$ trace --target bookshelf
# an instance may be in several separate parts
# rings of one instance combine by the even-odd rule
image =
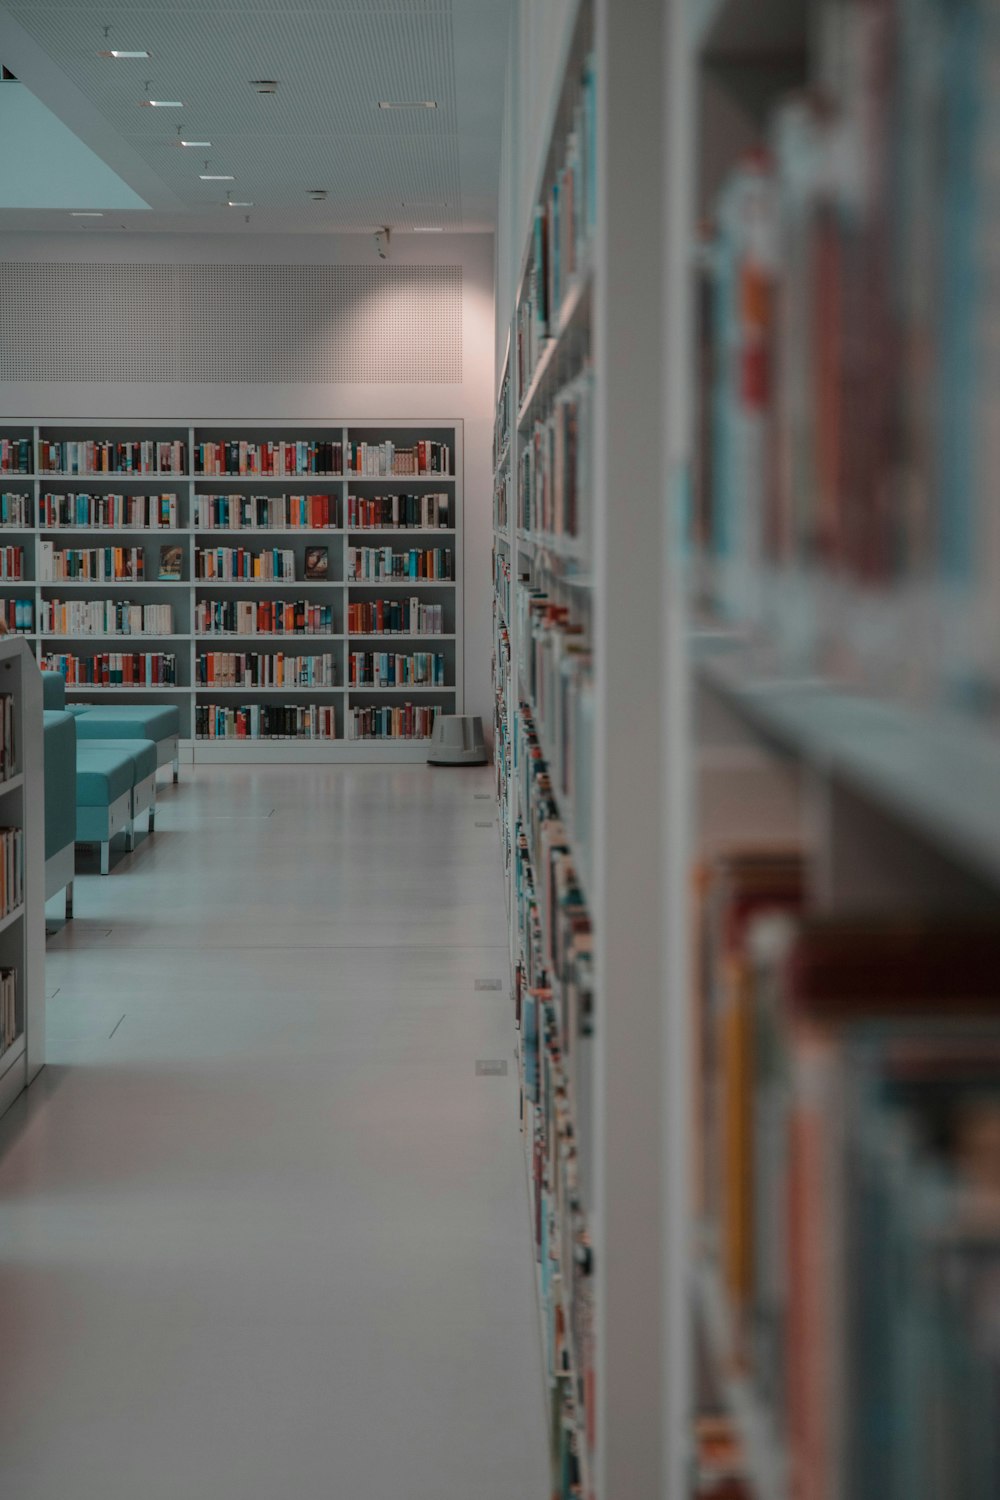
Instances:
[[[0,1113],[6,1110],[43,1067],[45,1056],[44,905],[44,805],[41,680],[27,643],[8,637],[0,638],[0,857],[4,863],[0,873]]]
[[[109,656],[99,671],[82,667],[66,688],[73,701],[167,699],[181,710],[181,751],[195,761],[424,760],[427,740],[414,732],[430,711],[462,712],[464,698],[463,437],[462,422],[363,422],[143,423],[20,422],[0,420],[0,547],[10,547],[19,578],[0,577],[0,608],[40,658],[59,654],[88,661]],[[273,738],[206,737],[205,708],[220,707],[208,728],[235,728],[236,711],[249,726],[268,708]],[[273,711],[283,704],[308,710],[294,732],[278,735]],[[357,710],[376,708],[381,737],[354,738]],[[276,658],[329,658],[317,672],[308,660],[287,676]],[[3,463],[30,465],[26,472],[9,472]],[[106,549],[125,549],[118,562]]]

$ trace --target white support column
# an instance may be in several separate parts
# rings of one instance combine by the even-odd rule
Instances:
[[[597,1494],[601,1500],[660,1500],[668,1494],[664,1295],[665,1213],[664,1040],[663,974],[666,924],[664,793],[666,504],[662,438],[665,415],[662,212],[666,105],[663,0],[597,0],[599,179],[594,346],[596,385],[595,524],[595,637],[597,704],[594,915],[598,972],[595,1243],[598,1302],[598,1371]]]

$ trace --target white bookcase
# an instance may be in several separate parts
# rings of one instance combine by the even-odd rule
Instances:
[[[591,806],[553,792],[593,922],[592,1112],[588,1123],[579,1064],[561,1105],[592,1144],[593,1171],[585,1204],[595,1262],[595,1445],[581,1493],[603,1500],[629,1495],[688,1500],[698,1489],[696,1418],[727,1418],[739,1442],[735,1468],[756,1500],[808,1493],[852,1500],[842,1453],[806,1475],[779,1385],[759,1378],[725,1277],[717,1211],[706,1213],[694,1194],[705,1144],[696,1126],[704,950],[696,884],[716,858],[742,848],[802,852],[810,916],[885,924],[886,920],[996,921],[1000,883],[1000,753],[997,736],[995,593],[970,617],[956,587],[943,600],[888,571],[860,582],[845,569],[768,566],[744,534],[726,567],[692,547],[692,499],[704,450],[705,376],[695,332],[706,259],[697,226],[718,212],[719,190],[746,152],[768,141],[776,102],[830,80],[818,73],[829,24],[845,18],[846,7],[728,0],[569,0],[541,151],[515,129],[502,216],[516,226],[514,251],[501,283],[523,290],[532,241],[518,205],[544,196],[562,144],[581,43],[594,49],[598,105],[598,211],[586,270],[567,291],[523,388],[514,392],[510,461],[516,482],[529,426],[589,350],[594,386],[590,548],[517,527],[516,510],[495,531],[496,556],[512,558],[509,625],[511,670],[497,651],[497,713],[513,721],[526,698],[521,601],[538,585],[590,633],[594,681]],[[531,43],[554,8],[523,0],[511,88],[515,117],[538,119]],[[521,809],[516,765],[500,804],[514,843]],[[516,307],[496,392],[518,380]],[[520,963],[532,936],[519,927],[516,870],[511,879],[512,957]],[[754,604],[753,618],[710,607],[711,584]],[[996,64],[995,30],[963,62],[981,61],[986,100]],[[849,1380],[827,1395],[837,1421],[856,1396]],[[576,838],[581,811],[593,820],[590,861]],[[877,33],[846,32],[842,56],[859,68],[854,47]],[[982,328],[990,328],[992,283],[982,278]],[[984,536],[995,521],[995,496],[983,489]],[[865,126],[875,128],[892,91],[887,83]],[[995,565],[996,551],[970,569],[978,585]],[[560,756],[542,726],[544,760],[553,767]],[[976,180],[991,214],[996,205],[985,175]],[[515,180],[540,156],[541,180]],[[866,84],[851,74],[848,92],[855,105]],[[548,1341],[543,1347],[550,1383],[568,1376],[553,1370]],[[932,119],[920,119],[928,141],[940,147]],[[542,1286],[543,1326],[556,1298]],[[892,146],[902,154],[913,136],[899,130]],[[879,178],[879,203],[897,201]],[[507,455],[497,445],[498,486]]]
[[[28,645],[10,637],[0,639],[0,697],[12,697],[15,758],[13,774],[0,783],[0,830],[21,829],[23,840],[23,899],[0,920],[0,969],[15,971],[15,1037],[0,1053],[0,1113],[5,1111],[42,1068],[45,1060],[44,791],[41,679]]]
[[[180,708],[182,753],[196,761],[423,760],[427,749],[426,739],[351,739],[347,733],[348,714],[353,707],[415,705],[456,713],[464,707],[463,432],[461,421],[357,423],[265,421],[198,425],[157,421],[121,424],[46,421],[31,425],[0,419],[0,438],[27,438],[33,462],[30,473],[0,473],[0,493],[29,496],[31,525],[0,525],[0,545],[24,547],[24,579],[0,578],[0,600],[30,599],[34,626],[25,636],[38,653],[162,652],[176,656],[176,684],[115,687],[70,684],[66,694],[73,701],[171,702]],[[349,473],[272,476],[198,473],[197,444],[239,441],[318,441],[340,443],[393,443],[398,451],[425,439],[450,446],[452,472],[380,475]],[[207,704],[320,704],[334,708],[337,734],[331,738],[218,739],[198,737],[197,707]],[[183,446],[184,468],[182,473],[62,474],[40,472],[40,441],[179,441]],[[41,527],[40,501],[47,494],[177,494],[177,526],[172,528]],[[45,599],[95,599],[171,605],[174,629],[160,634],[58,636],[39,631],[41,603]],[[196,631],[196,607],[201,601],[229,599],[308,600],[333,611],[330,633],[209,634]],[[329,494],[336,524],[320,529],[300,527],[198,528],[196,501],[204,495],[274,496]],[[211,651],[334,657],[332,686],[220,687],[198,681],[198,659]],[[142,547],[144,555],[144,580],[47,580],[40,577],[42,542],[61,548]],[[426,652],[444,656],[445,684],[383,687],[350,685],[349,653],[381,650],[407,655]],[[452,579],[348,579],[348,547],[390,547],[397,552],[441,548],[452,554]],[[347,498],[393,495],[446,495],[446,527],[348,528]],[[441,633],[348,634],[347,607],[356,602],[412,598],[442,607],[444,628]],[[295,579],[222,581],[195,576],[199,548],[290,549],[295,555]],[[328,576],[322,581],[304,579],[304,551],[318,544],[328,549]],[[181,579],[158,578],[161,547],[180,547]]]

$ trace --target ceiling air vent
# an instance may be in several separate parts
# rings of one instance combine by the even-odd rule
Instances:
[[[253,79],[251,84],[259,95],[272,95],[276,93],[278,85],[277,80],[271,79]]]

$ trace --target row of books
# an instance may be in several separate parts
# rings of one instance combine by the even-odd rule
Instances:
[[[7,527],[26,528],[32,526],[30,496],[24,493],[2,492],[0,496],[0,526]]]
[[[337,737],[336,706],[332,704],[264,704],[226,705],[198,703],[195,707],[195,734],[198,739],[225,740],[331,740]]]
[[[528,693],[547,754],[552,786],[583,865],[579,873],[585,879],[592,870],[592,805],[594,726],[593,657],[586,632],[567,607],[550,598],[546,591],[525,586],[519,592],[519,638],[521,687]]]
[[[494,482],[493,521],[495,530],[502,533],[506,531],[509,522],[512,485],[512,480],[509,463],[495,475]]]
[[[0,474],[31,474],[33,465],[32,460],[33,441],[30,437],[0,437]]]
[[[808,911],[804,865],[796,850],[735,850],[698,873],[697,1183],[707,1239],[731,1313],[732,1361],[745,1371],[790,1453],[790,1493],[808,1500],[887,1496],[993,1495],[1000,1492],[1000,1454],[996,1442],[1000,1236],[1000,992],[997,978],[1000,944],[995,923],[954,918],[820,916]]]
[[[493,448],[493,470],[497,471],[505,460],[509,449],[511,412],[510,411],[510,388],[511,366],[509,358],[505,363],[497,405],[494,425]]]
[[[584,64],[572,110],[572,123],[566,137],[563,161],[554,173],[545,198],[535,209],[530,262],[521,300],[518,307],[516,328],[519,387],[522,392],[528,387],[546,338],[557,333],[560,313],[569,290],[587,266],[596,213],[597,121],[594,58],[589,55]]]
[[[0,699],[0,781],[6,781],[18,773],[18,763],[15,730],[14,700],[12,694],[1,694]]]
[[[510,635],[507,626],[495,614],[492,665],[492,679],[494,695],[494,766],[497,798],[500,811],[500,833],[505,872],[509,872],[512,852],[510,808],[511,784],[511,742],[508,710],[511,663]]]
[[[232,439],[218,442],[197,442],[194,447],[195,473],[201,475],[222,474],[232,476],[264,476],[341,475],[343,471],[343,446],[341,442],[321,440],[269,441],[260,442]]]
[[[411,685],[434,686],[446,686],[447,669],[444,655],[440,653],[419,652],[407,654],[387,652],[348,652],[349,685],[354,686],[386,687]]]
[[[995,646],[1000,609],[1000,540],[992,448],[996,379],[992,340],[998,304],[990,250],[997,227],[993,98],[1000,45],[986,0],[950,8],[921,0],[830,6],[817,65],[824,93],[792,95],[772,116],[766,148],[746,158],[725,185],[707,258],[709,286],[701,335],[702,454],[696,491],[695,540],[706,561],[704,588],[717,613],[762,626],[796,670],[834,674],[872,688],[995,710],[1000,679]]]
[[[198,600],[195,606],[195,630],[196,634],[249,635],[330,634],[334,632],[334,612],[332,606],[308,601],[222,599],[218,600]]]
[[[545,417],[535,422],[529,443],[525,443],[520,460],[517,528],[556,537],[574,537],[585,543],[589,532],[590,498],[592,485],[590,440],[593,429],[593,373],[588,366],[556,395]]]
[[[72,654],[43,653],[40,662],[41,669],[62,673],[68,686],[79,685],[117,687],[141,686],[146,687],[177,685],[177,659],[175,654],[156,652],[111,653],[107,652],[83,658]]]
[[[0,919],[5,918],[22,906],[24,901],[24,829],[17,827],[0,828]]]
[[[11,967],[0,968],[0,1056],[12,1045],[19,1035],[19,1028],[17,1018],[17,971]]]
[[[293,550],[277,548],[266,549],[255,553],[248,547],[221,548],[197,549],[195,557],[195,578],[200,579],[230,581],[245,579],[257,579],[265,581],[296,579],[296,558]]]
[[[347,628],[349,634],[379,635],[386,634],[430,635],[445,633],[444,606],[439,604],[426,604],[417,597],[347,603]]]
[[[58,548],[50,541],[41,540],[39,544],[39,578],[41,582],[63,581],[73,579],[91,579],[96,581],[119,580],[140,581],[146,578],[145,549],[141,546],[136,547],[110,546],[88,549]]]
[[[504,620],[509,622],[510,618],[511,598],[511,566],[509,557],[494,546],[493,553],[494,588],[494,597]]]
[[[47,493],[39,499],[39,524],[41,528],[108,529],[176,529],[179,525],[179,502],[177,493],[131,495],[125,494],[61,494]],[[8,524],[31,524],[24,521],[13,521]],[[7,524],[0,511],[0,521]]]
[[[196,494],[194,501],[194,524],[198,530],[235,529],[326,529],[336,525],[337,497],[326,494],[256,496],[235,494],[223,495]]]
[[[89,599],[63,600],[42,598],[39,611],[39,629],[42,634],[74,636],[83,635],[168,635],[173,633],[173,608],[168,604],[137,604],[127,600],[101,600]]]
[[[384,740],[421,740],[430,738],[437,709],[433,706],[405,703],[401,705],[387,706],[350,707],[347,716],[347,738],[351,740],[373,739]]]
[[[0,547],[0,579],[21,580],[25,577],[24,560],[24,548],[20,546]]]
[[[31,633],[34,629],[34,600],[30,598],[15,599],[11,598],[0,600],[0,617],[6,625],[8,632],[17,633]]]
[[[347,527],[354,530],[386,528],[415,529],[433,529],[449,527],[451,511],[450,495],[442,493],[398,494],[365,497],[354,495],[347,496]]]
[[[347,578],[354,581],[372,581],[384,578],[416,578],[454,581],[453,552],[447,548],[418,549],[411,548],[403,552],[395,552],[392,547],[352,547],[347,548]]]
[[[331,687],[337,685],[333,654],[288,656],[281,652],[212,652],[197,656],[195,684],[222,687],[271,687],[292,686]]]
[[[62,440],[41,439],[39,443],[40,472],[82,475],[101,473],[124,474],[183,474],[186,470],[187,443],[177,440],[170,441]]]
[[[520,1031],[522,1120],[530,1153],[533,1234],[538,1265],[549,1398],[550,1436],[562,1485],[555,1493],[569,1497],[581,1493],[593,1458],[595,1413],[594,1307],[593,1254],[586,1212],[592,1183],[591,1123],[593,999],[591,924],[541,744],[529,710],[522,705],[514,721],[514,760],[517,771],[520,815],[514,824],[518,951],[515,975],[515,1019]]]
[[[452,453],[450,445],[429,439],[421,439],[409,447],[401,447],[390,441],[375,443],[353,441],[348,443],[348,473],[374,477],[417,475],[452,475]]]

